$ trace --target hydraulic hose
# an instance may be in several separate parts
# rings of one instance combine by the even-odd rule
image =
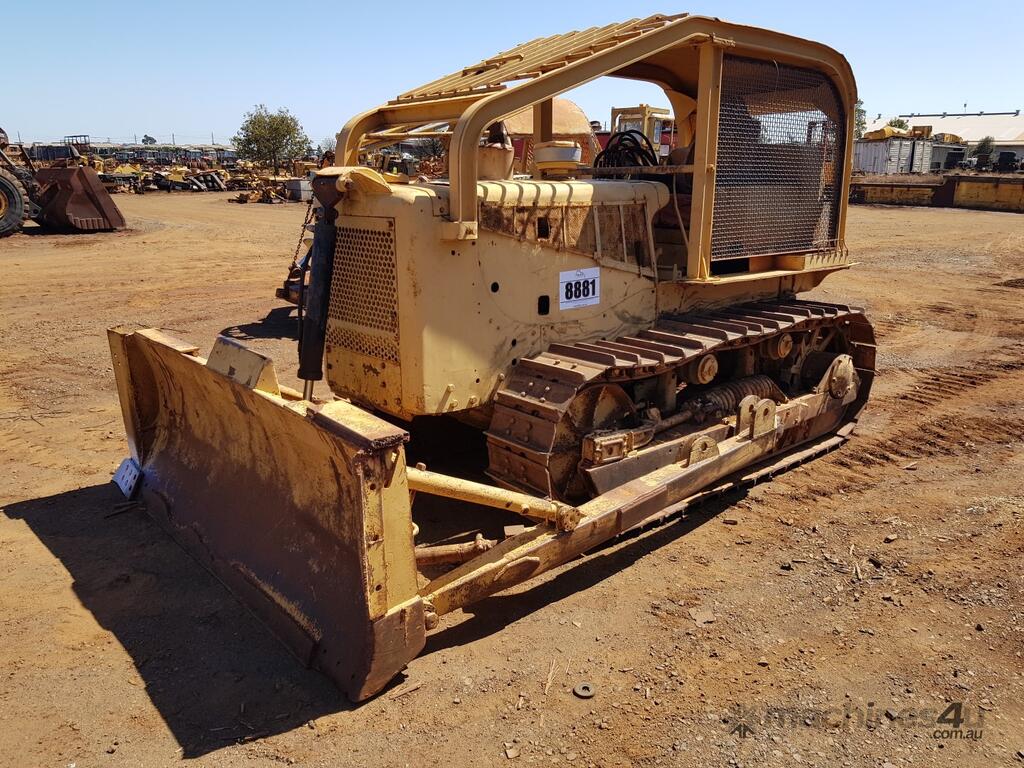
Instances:
[[[298,376],[306,382],[307,399],[311,392],[312,382],[322,380],[327,318],[334,261],[335,244],[337,233],[333,220],[334,211],[328,208],[314,226],[314,236],[310,260],[310,284],[304,291],[305,309],[302,319],[299,347],[299,365]]]
[[[593,163],[596,167],[658,166],[659,158],[650,141],[643,133],[637,130],[627,130],[613,134],[609,139],[606,148],[596,156]]]

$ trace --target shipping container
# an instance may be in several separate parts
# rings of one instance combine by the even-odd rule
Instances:
[[[933,141],[925,139],[913,139],[905,137],[893,137],[883,140],[859,140],[854,143],[854,169],[867,174],[884,174],[927,173],[930,169]]]
[[[926,139],[918,139],[913,142],[912,155],[909,172],[914,173],[928,173],[930,170],[933,141]]]

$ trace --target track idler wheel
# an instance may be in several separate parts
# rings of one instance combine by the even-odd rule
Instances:
[[[851,391],[859,388],[859,379],[852,358],[846,354],[838,354],[831,352],[811,352],[804,364],[802,374],[804,381],[809,385],[817,384],[816,391],[828,391],[833,398],[844,399]]]
[[[563,415],[557,426],[549,468],[552,487],[561,499],[568,502],[577,502],[588,498],[593,494],[579,470],[584,437],[596,431],[621,429],[635,425],[637,421],[635,407],[631,399],[619,385],[606,384],[588,388],[578,393]]]

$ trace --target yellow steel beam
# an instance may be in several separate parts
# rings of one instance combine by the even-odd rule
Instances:
[[[428,471],[419,467],[409,467],[407,471],[409,491],[431,494],[510,511],[528,518],[549,521],[562,530],[571,530],[579,520],[580,515],[577,509],[568,505],[443,474]]]
[[[420,124],[444,120],[455,122],[450,150],[450,225],[443,236],[453,239],[475,239],[477,230],[477,145],[482,132],[495,121],[605,75],[609,75],[673,47],[711,43],[734,46],[743,54],[818,69],[832,77],[844,99],[847,116],[848,137],[852,134],[853,107],[857,94],[851,70],[844,57],[825,45],[765,30],[697,16],[657,17],[579,32],[538,39],[460,72],[404,94],[398,100],[352,118],[339,134],[337,163],[348,165],[356,164],[363,133],[384,131],[390,126]],[[557,64],[562,65],[506,88],[502,83],[537,71],[538,66]],[[704,213],[712,201],[694,198],[701,209],[701,219],[690,222],[692,228],[709,226]],[[853,147],[848,138],[844,170],[844,192],[848,186]],[[428,89],[479,89],[448,97]],[[589,47],[602,47],[581,59],[572,55]],[[614,46],[600,46],[618,34],[626,38]],[[697,252],[706,254],[710,242],[704,237]],[[846,217],[841,215],[838,237],[842,242]],[[691,275],[699,274],[699,263],[694,263]],[[643,35],[630,34],[642,27]],[[713,118],[708,112],[705,129]]]
[[[692,195],[687,266],[687,278],[692,279],[704,279],[710,275],[710,253],[717,153],[718,119],[719,113],[723,54],[721,48],[709,42],[700,47],[693,191]]]

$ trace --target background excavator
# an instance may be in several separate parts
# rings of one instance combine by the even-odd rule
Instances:
[[[11,144],[6,133],[0,128],[0,238],[20,231],[25,221],[33,220],[45,227],[60,231],[90,232],[123,229],[126,225],[125,220],[94,169],[87,166],[72,165],[68,167],[38,168],[21,144]]]
[[[687,14],[651,17],[533,40],[422,86],[352,118],[338,135],[335,164],[315,174],[309,283],[300,293],[299,392],[280,383],[273,361],[227,337],[218,337],[207,360],[198,347],[151,329],[113,328],[108,336],[131,455],[114,476],[122,489],[235,591],[305,662],[327,674],[356,701],[374,695],[421,649],[440,617],[537,576],[639,526],[651,525],[701,498],[760,480],[840,445],[850,436],[874,378],[875,342],[871,325],[859,309],[800,296],[851,264],[844,240],[857,87],[847,61],[825,45],[757,28]],[[602,76],[646,81],[663,88],[676,122],[675,149],[662,158],[637,131],[618,134],[586,165],[577,144],[553,140],[553,98]],[[364,149],[437,136],[447,145],[448,178],[427,180],[385,174],[359,164]],[[531,177],[517,176],[501,121],[525,108],[533,109],[534,163]],[[480,471],[464,471],[463,456],[475,458]]]

